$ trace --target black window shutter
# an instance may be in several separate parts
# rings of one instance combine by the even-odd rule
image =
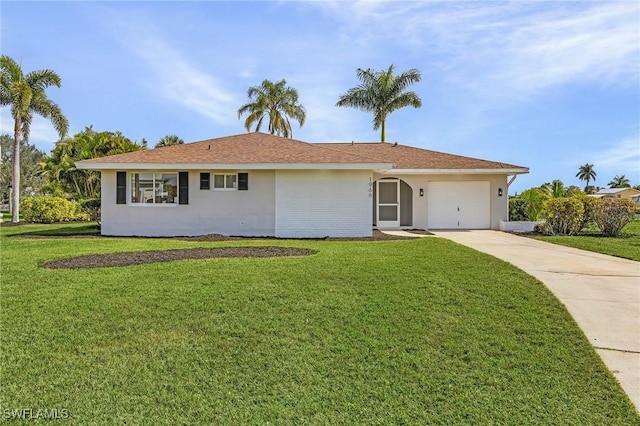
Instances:
[[[238,190],[248,190],[248,173],[238,173]]]
[[[185,204],[183,205],[189,204],[189,184],[188,186],[189,172],[179,172],[178,180],[179,192],[179,204]]]
[[[122,171],[118,171],[116,174],[116,204],[126,204],[126,172]]]
[[[200,173],[200,190],[209,190],[210,188],[210,173]]]

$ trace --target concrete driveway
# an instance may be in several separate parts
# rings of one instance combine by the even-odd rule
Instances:
[[[431,231],[437,236],[442,237],[491,255],[510,263],[542,281],[566,307],[605,363],[618,380],[640,412],[640,263],[605,255],[547,243],[524,237],[497,231],[479,230],[475,231]]]

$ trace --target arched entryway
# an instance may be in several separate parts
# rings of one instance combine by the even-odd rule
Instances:
[[[413,191],[410,185],[401,179],[395,178],[383,178],[374,182],[373,195],[373,225],[378,228],[395,228],[413,225],[413,208],[412,204],[413,198]]]

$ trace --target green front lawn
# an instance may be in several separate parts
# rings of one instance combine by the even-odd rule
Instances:
[[[376,242],[254,240],[208,243],[161,239],[93,238],[23,238],[14,235],[42,230],[59,235],[82,225],[2,227],[1,231],[0,409],[66,409],[76,424],[514,424],[639,424],[639,415],[561,304],[535,279],[499,260],[439,238]],[[235,246],[273,245],[317,249],[318,254],[306,257],[211,259],[80,270],[52,270],[38,267],[43,261],[76,255],[176,248]]]
[[[536,236],[535,238],[540,240],[604,254],[640,261],[640,219],[635,219],[625,226],[618,237],[602,237],[596,227],[580,235],[574,236]]]

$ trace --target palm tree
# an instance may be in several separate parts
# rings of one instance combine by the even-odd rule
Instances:
[[[558,198],[566,196],[566,190],[562,181],[557,179],[549,183],[544,183],[540,188],[546,195],[553,198]]]
[[[255,132],[259,131],[262,125],[264,118],[268,116],[269,122],[268,129],[271,134],[276,134],[279,136],[292,137],[290,118],[298,121],[300,128],[304,124],[306,116],[305,108],[298,103],[298,93],[296,89],[285,85],[287,81],[283,79],[275,83],[265,79],[260,86],[253,86],[248,89],[247,94],[250,101],[239,108],[238,113],[239,120],[243,114],[248,113],[245,123],[246,130],[250,131],[251,126],[256,123]]]
[[[624,175],[618,176],[617,174],[608,184],[610,188],[627,188],[631,187],[629,179]]]
[[[585,165],[579,167],[579,171],[576,175],[581,181],[586,181],[585,190],[588,194],[589,184],[590,180],[596,180],[596,173],[593,167],[593,164],[585,163]]]
[[[179,137],[176,135],[167,135],[159,140],[157,144],[156,142],[155,148],[163,147],[168,146],[175,145],[184,144],[184,140]]]
[[[386,119],[389,114],[401,108],[409,106],[416,108],[422,107],[422,102],[419,96],[413,91],[405,91],[409,86],[421,80],[421,73],[416,69],[410,69],[397,76],[393,75],[394,65],[392,65],[385,71],[375,72],[371,69],[357,69],[356,74],[361,82],[359,86],[350,89],[342,95],[336,105],[340,107],[351,107],[373,113],[373,130],[381,129],[381,141],[386,142]]]
[[[88,126],[83,131],[59,141],[51,152],[50,156],[45,156],[40,164],[41,170],[41,175],[48,179],[50,188],[59,189],[79,200],[86,199],[99,198],[101,189],[99,172],[91,170],[80,170],[76,168],[76,161],[141,150],[142,146],[125,137],[120,131],[112,132],[108,131],[100,132],[94,131],[92,126]]]
[[[25,75],[20,65],[7,55],[1,55],[0,60],[0,106],[10,106],[14,122],[12,186],[12,222],[17,223],[19,219],[20,183],[20,145],[22,140],[27,142],[34,113],[49,119],[62,138],[68,131],[68,121],[57,104],[50,100],[44,90],[51,86],[61,87],[61,78],[53,71],[47,69],[32,71]]]

